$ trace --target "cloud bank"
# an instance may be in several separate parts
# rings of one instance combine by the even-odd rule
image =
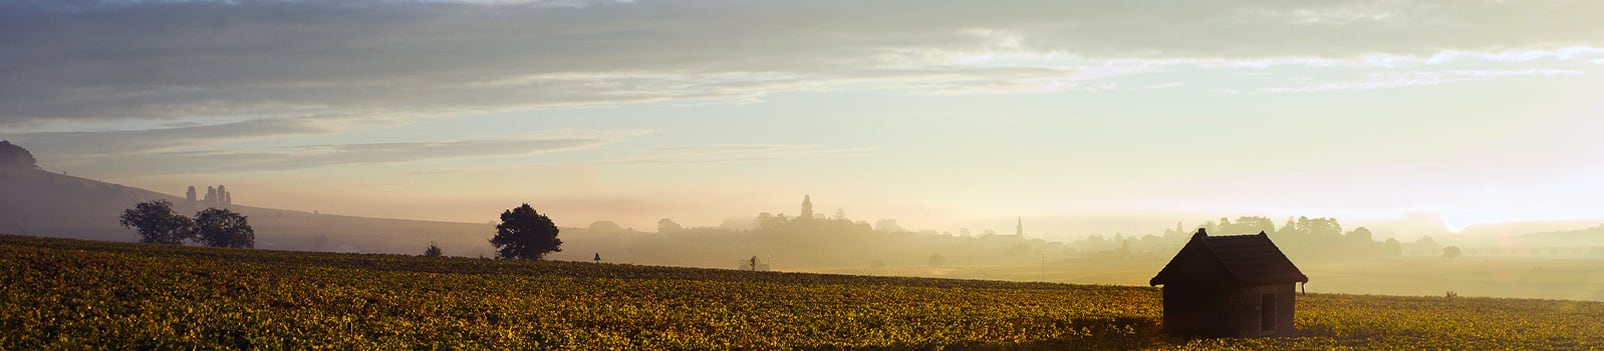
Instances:
[[[0,126],[25,126],[61,120],[79,121],[210,117],[231,121],[324,114],[348,116],[435,115],[545,107],[607,105],[672,100],[750,100],[772,92],[871,89],[910,94],[975,94],[1109,88],[1098,79],[1163,70],[1174,66],[1249,69],[1280,65],[1436,65],[1468,60],[1525,63],[1535,60],[1597,60],[1604,55],[1604,31],[1596,30],[1604,2],[1552,0],[1510,1],[1407,0],[1294,2],[1246,0],[1197,2],[1089,1],[807,1],[668,0],[664,1],[341,1],[3,2],[0,8]],[[1322,83],[1284,90],[1321,90]]]

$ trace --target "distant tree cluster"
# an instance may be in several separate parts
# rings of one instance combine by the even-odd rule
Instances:
[[[1233,221],[1223,217],[1216,221],[1208,221],[1197,226],[1210,233],[1225,234],[1254,234],[1263,232],[1271,236],[1284,251],[1304,257],[1329,258],[1351,257],[1402,256],[1403,244],[1395,239],[1376,241],[1372,232],[1363,226],[1346,232],[1337,219],[1324,217],[1318,218],[1300,217],[1287,219],[1282,226],[1276,227],[1269,217],[1242,216]],[[1184,228],[1179,222],[1174,230],[1166,230],[1164,237],[1174,240],[1182,240],[1196,230]]]
[[[118,220],[123,227],[135,229],[141,237],[140,242],[164,244],[183,244],[186,240],[215,247],[253,248],[254,244],[254,229],[249,225],[247,217],[226,209],[208,208],[198,212],[193,219],[179,214],[173,210],[173,204],[165,200],[154,200],[136,204],[134,208],[124,210]]]

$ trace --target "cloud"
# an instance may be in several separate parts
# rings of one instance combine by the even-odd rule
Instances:
[[[276,119],[255,119],[243,121],[208,125],[195,125],[167,128],[132,130],[57,132],[43,132],[12,134],[6,136],[40,155],[64,156],[75,158],[144,153],[217,144],[241,140],[327,132],[331,130],[327,125],[314,118],[280,118]]]
[[[1489,80],[1507,77],[1526,76],[1580,75],[1584,72],[1571,70],[1535,69],[1525,69],[1521,70],[1454,70],[1432,71],[1391,71],[1368,74],[1364,79],[1347,81],[1309,82],[1299,85],[1264,88],[1261,92],[1276,93],[1301,93],[1346,90],[1365,90],[1437,85],[1459,82]]]
[[[691,145],[655,148],[647,151],[645,156],[596,162],[600,164],[625,165],[705,163],[734,162],[852,157],[860,157],[872,155],[875,149],[871,147],[829,147],[818,145],[743,144],[718,144],[714,145]]]
[[[629,137],[650,133],[640,130],[599,131],[561,130],[529,133],[522,138],[423,142],[400,142],[310,145],[263,151],[214,150],[157,152],[81,157],[66,161],[64,165],[82,173],[97,174],[120,174],[124,172],[134,172],[141,176],[171,174],[194,174],[261,171],[281,171],[333,166],[384,164],[456,158],[518,156],[592,148],[621,141]]]
[[[1604,47],[1604,31],[1594,30],[1604,2],[1549,0],[1506,2],[1344,0],[1315,2],[1215,1],[1205,3],[1120,1],[849,1],[757,2],[730,0],[668,0],[643,2],[591,1],[137,1],[5,2],[0,7],[0,125],[17,126],[59,120],[157,119],[199,117],[233,120],[327,114],[355,117],[394,114],[438,115],[546,107],[591,106],[674,100],[744,102],[773,92],[879,88],[909,94],[977,94],[1107,88],[1095,80],[1161,71],[1170,66],[1220,63],[1321,65],[1370,57],[1436,60],[1525,60],[1528,56],[1487,56],[1483,53]]]

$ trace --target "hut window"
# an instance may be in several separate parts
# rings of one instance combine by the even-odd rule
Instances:
[[[1275,331],[1276,327],[1276,296],[1272,293],[1267,293],[1261,295],[1261,330],[1267,332]]]

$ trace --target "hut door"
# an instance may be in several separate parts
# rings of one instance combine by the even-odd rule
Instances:
[[[1274,293],[1261,294],[1261,303],[1260,307],[1261,315],[1261,332],[1274,332],[1276,329],[1276,297]]]

